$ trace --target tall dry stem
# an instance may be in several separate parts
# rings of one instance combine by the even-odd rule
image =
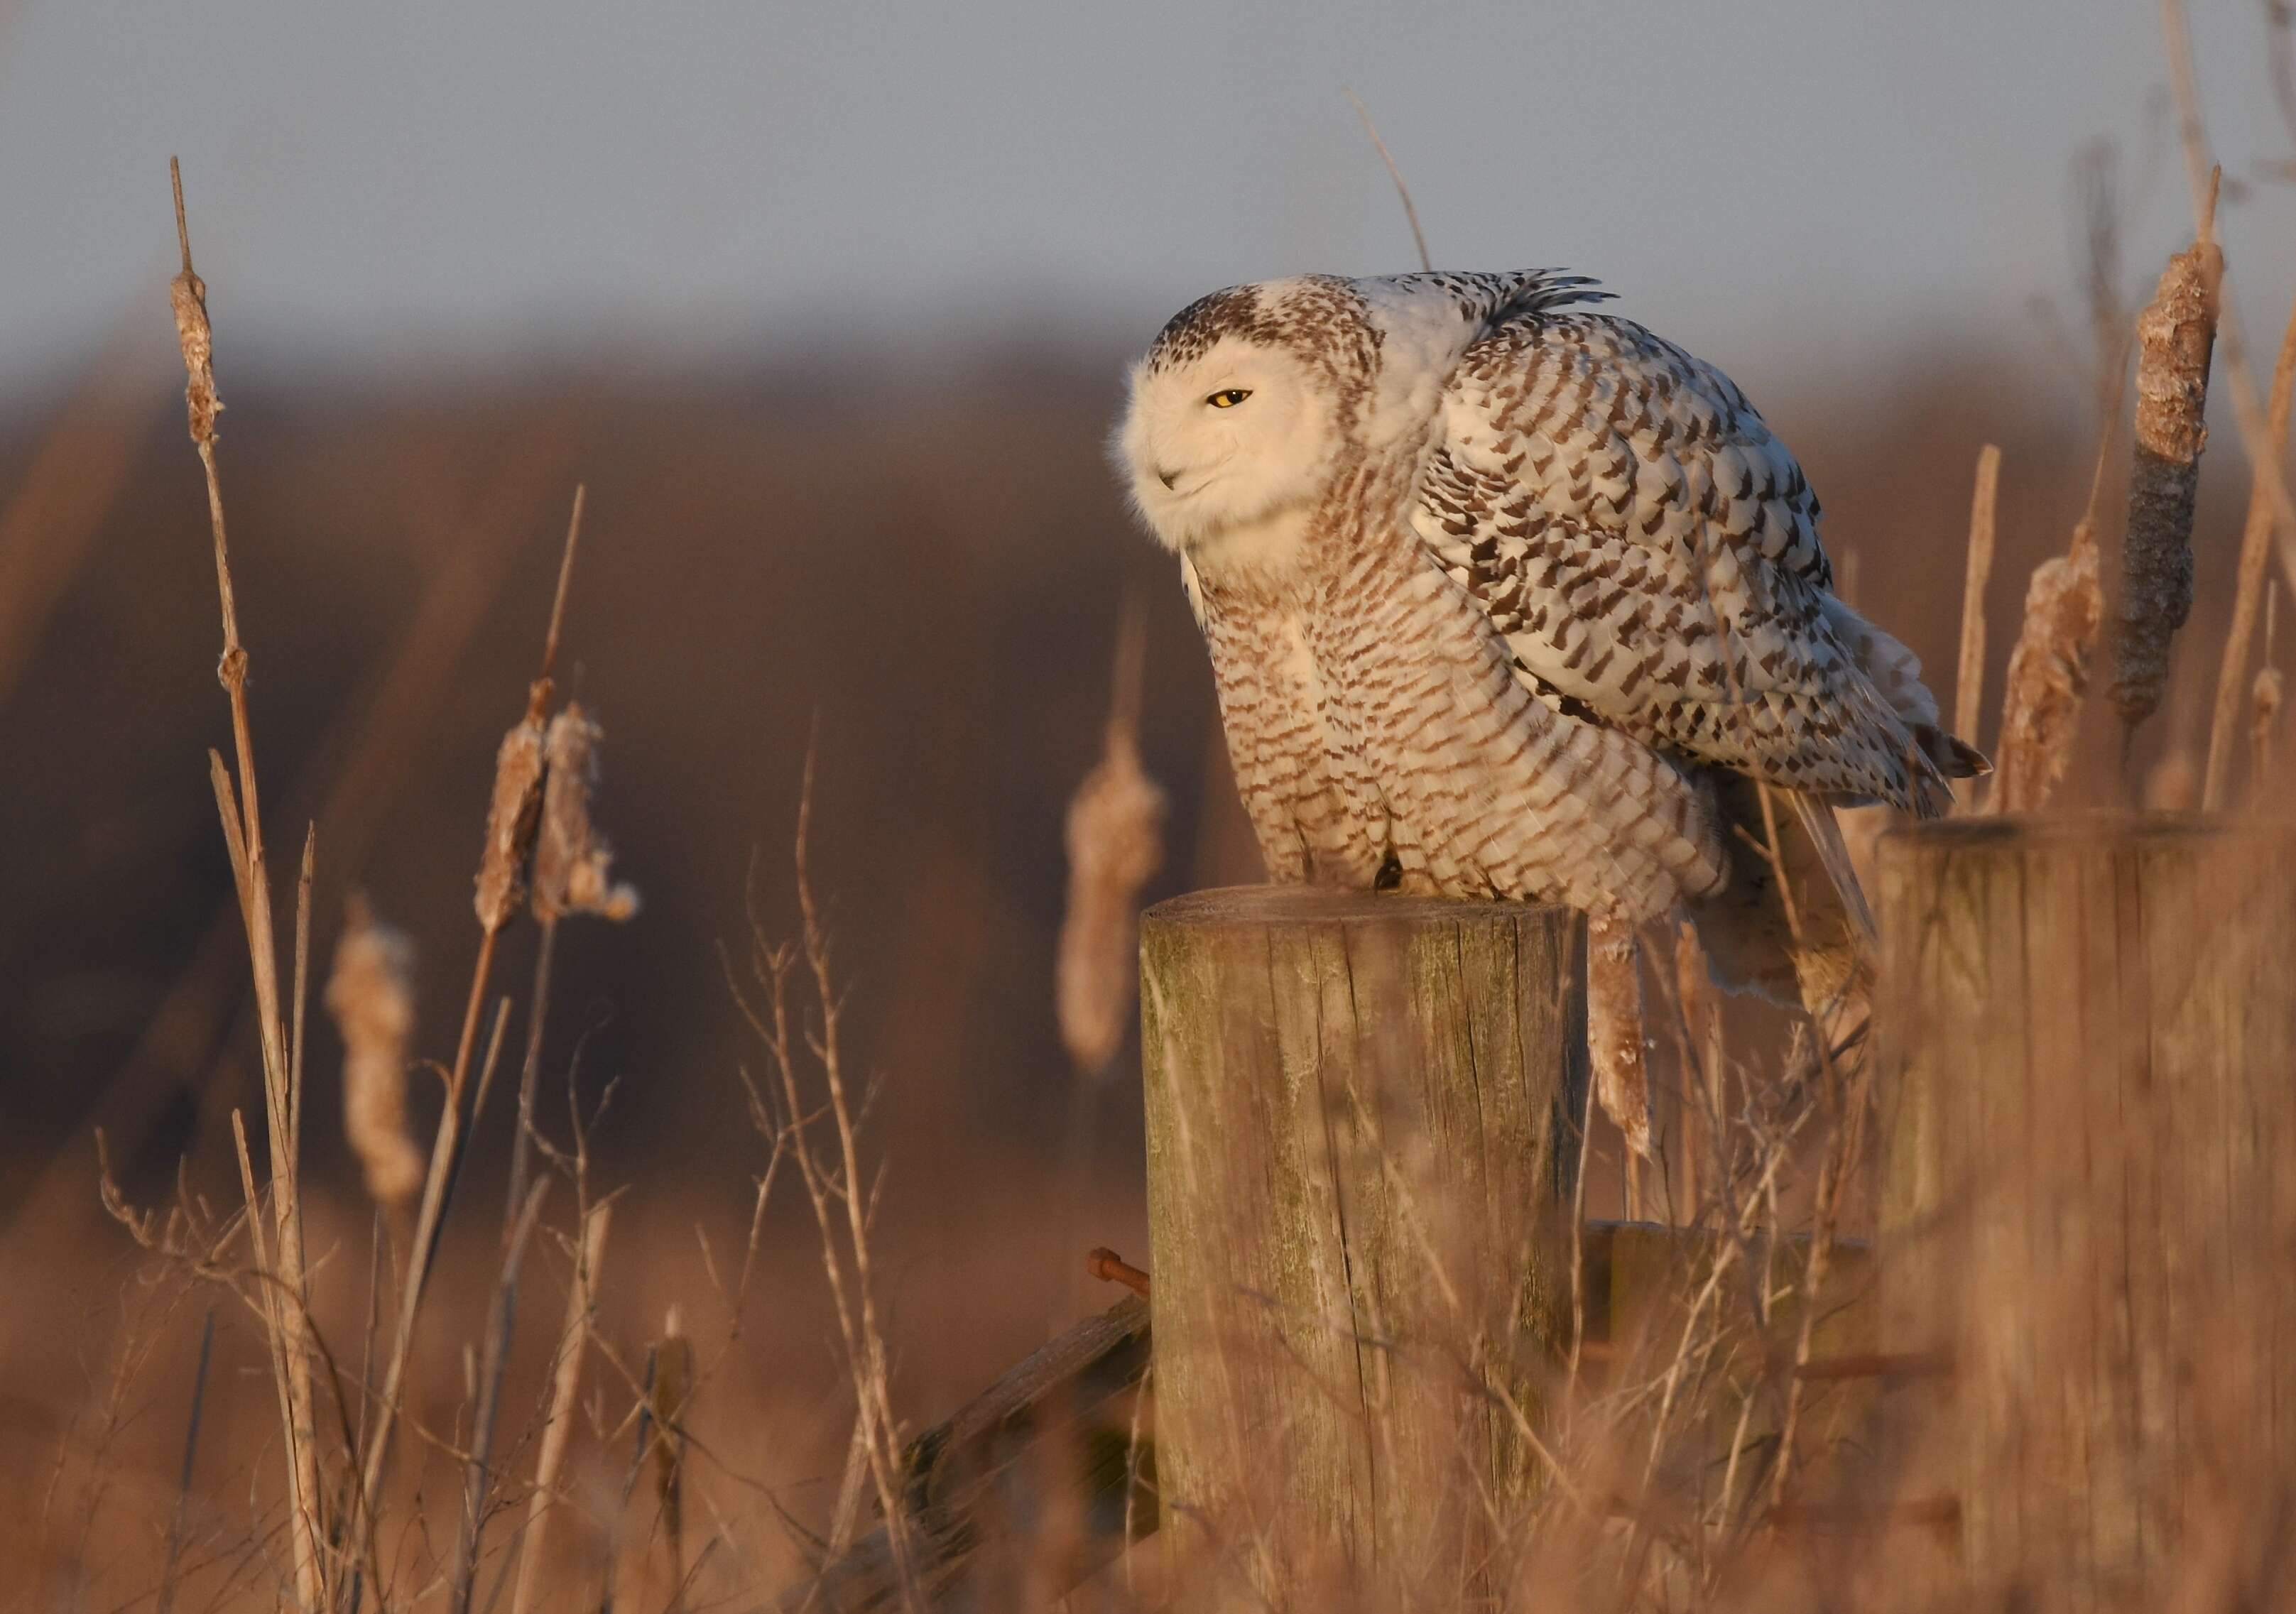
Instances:
[[[1995,551],[1997,501],[2001,454],[1997,445],[1983,446],[1978,459],[1967,550],[1956,684],[1954,733],[1972,744],[1978,741],[1987,642],[1985,596]],[[1959,807],[1965,811],[1973,800],[1976,785],[1974,779],[1956,780],[1954,789]]]
[[[440,1235],[461,1169],[464,1143],[497,1064],[507,1014],[507,999],[497,1010],[473,1092],[472,1065],[497,940],[526,900],[528,864],[539,827],[545,763],[545,719],[554,693],[554,678],[584,499],[578,487],[537,676],[529,686],[527,709],[499,746],[472,904],[482,930],[458,1040],[417,1214],[388,1364],[357,1466],[358,1481],[345,1551],[346,1561],[366,1570],[404,1389],[404,1379]],[[356,1614],[362,1589],[355,1580],[348,1602]]]
[[[594,1312],[599,1275],[611,1218],[611,1202],[595,1204],[587,1213],[576,1248],[576,1259],[554,1362],[547,1421],[544,1427],[512,1599],[511,1614],[533,1614],[543,1566],[550,1561],[545,1543],[573,1426],[584,1350]]]
[[[2241,704],[2242,685],[2250,660],[2260,600],[2265,592],[2271,553],[2273,509],[2266,487],[2266,471],[2254,473],[2242,538],[2234,612],[2222,654],[2212,712],[2202,806],[2211,812],[2223,807]],[[2267,438],[2274,455],[2284,453],[2289,430],[2292,389],[2296,390],[2296,303],[2292,303],[2275,367],[2268,409]]]
[[[279,1343],[287,1389],[283,1435],[290,1469],[292,1548],[297,1594],[308,1611],[322,1608],[326,1592],[311,1383],[311,1357],[299,1189],[299,1070],[291,1064],[279,979],[278,961],[246,686],[250,661],[239,631],[217,458],[215,421],[222,406],[214,381],[212,334],[202,282],[193,267],[178,162],[169,162],[183,269],[170,283],[170,296],[185,373],[188,430],[201,463],[206,485],[224,641],[217,673],[229,701],[237,770],[237,795],[218,756],[211,769],[249,946],[261,1049],[278,1251],[276,1278],[293,1303],[281,1307]]]

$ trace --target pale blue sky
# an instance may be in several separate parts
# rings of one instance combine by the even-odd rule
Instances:
[[[2186,217],[2180,170],[2163,144],[2158,9],[2148,0],[1655,0],[1470,6],[1222,3],[845,4],[329,3],[303,0],[0,0],[0,394],[19,394],[84,361],[123,314],[149,314],[167,345],[162,283],[173,266],[165,159],[181,152],[226,365],[487,363],[523,353],[751,358],[861,338],[882,348],[928,335],[947,350],[1030,331],[1130,344],[1200,291],[1308,267],[1369,274],[1413,266],[1409,233],[1341,86],[1363,94],[1410,179],[1439,266],[1480,268],[1562,263],[1603,277],[1635,314],[1726,365],[1759,394],[1798,377],[1844,384],[1948,322],[2019,362],[2046,363],[2028,306],[2037,293],[2074,298],[2068,157],[2087,137],[2112,135],[2154,179],[2131,226],[2131,266],[2150,274]],[[2287,152],[2264,72],[2259,0],[2194,0],[2196,48],[2217,140],[2234,174]],[[2269,190],[2234,210],[2226,229],[2251,326],[2270,338],[2296,258],[2296,191]]]

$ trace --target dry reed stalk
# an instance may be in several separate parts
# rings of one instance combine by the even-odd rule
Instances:
[[[594,1317],[597,1283],[611,1217],[611,1202],[594,1205],[584,1220],[554,1369],[548,1415],[542,1435],[512,1594],[511,1614],[533,1614],[540,1569],[546,1559],[545,1541],[573,1426],[584,1348]]]
[[[2194,246],[2172,258],[2138,324],[2133,455],[2112,696],[2120,719],[2124,758],[2138,726],[2158,708],[2167,683],[2169,646],[2191,611],[2194,575],[2191,536],[2201,455],[2206,444],[2205,404],[2217,329],[2223,258],[2213,238],[2213,193]]]
[[[2251,752],[2252,799],[2261,800],[2270,781],[2275,731],[2284,696],[2283,676],[2272,661],[2274,629],[2277,593],[2276,589],[2267,592],[2265,614],[2266,625],[2265,663],[2255,675],[2251,694],[2250,737]]]
[[[192,1400],[175,1505],[170,1517],[155,1614],[171,1614],[176,1586],[176,1575],[181,1559],[212,1353],[215,1315],[211,1307],[205,1315],[193,1385]]]
[[[2272,758],[2273,741],[2278,714],[2284,700],[2284,683],[2279,669],[2268,666],[2259,669],[2252,684],[2250,729],[2253,775],[2260,782],[2268,778]]]
[[[470,1121],[450,1077],[411,1238],[406,1271],[402,1282],[390,1353],[357,1463],[352,1519],[345,1534],[344,1559],[356,1577],[375,1568],[369,1561],[398,1416],[402,1409],[405,1373],[461,1154],[463,1135]],[[497,1006],[481,1067],[480,1086],[488,1080],[498,1058],[508,1014],[507,998]],[[360,1584],[354,1582],[349,1603],[355,1614],[360,1599]]]
[[[258,1293],[258,1316],[263,1327],[283,1427],[292,1428],[295,1417],[288,1364],[290,1322],[283,1314],[281,1284],[263,1229],[262,1201],[254,1174],[242,1113],[234,1108],[232,1121],[252,1257],[251,1274]],[[305,1495],[300,1473],[291,1457],[288,1472],[291,1520],[303,1513]],[[305,1614],[316,1614],[316,1605],[306,1605]]]
[[[549,768],[536,840],[531,905],[540,930],[529,1007],[504,1218],[505,1240],[523,1196],[530,1166],[533,1108],[546,1020],[558,922],[568,913],[591,913],[619,922],[635,915],[640,900],[635,888],[610,881],[611,847],[590,816],[590,795],[596,782],[602,729],[571,701],[547,730],[544,750]],[[564,565],[570,565],[579,527],[582,490],[578,488]]]
[[[440,1234],[460,1173],[465,1137],[492,1083],[507,1019],[507,998],[495,1015],[473,1095],[469,1076],[498,938],[525,899],[527,866],[539,830],[546,733],[544,720],[554,693],[554,674],[585,495],[578,487],[537,677],[529,686],[527,709],[499,746],[472,904],[482,930],[463,1020],[417,1215],[390,1356],[374,1418],[359,1457],[355,1515],[346,1534],[346,1561],[365,1568],[389,1463],[406,1365]],[[357,1587],[350,1599],[356,1614]]]
[[[310,1380],[310,1349],[298,1177],[299,1072],[291,1063],[280,988],[267,864],[246,692],[249,660],[239,633],[215,446],[215,418],[222,407],[213,373],[213,341],[203,283],[193,267],[178,162],[170,163],[182,269],[168,287],[186,378],[187,423],[206,481],[224,643],[217,672],[230,704],[237,770],[236,797],[220,756],[211,750],[211,772],[249,946],[262,1055],[278,1247],[277,1279],[294,1303],[280,1309],[287,1397],[283,1434],[293,1473],[292,1545],[297,1594],[307,1610],[318,1610],[327,1594]]]
[[[449,1605],[458,1614],[469,1614],[484,1535],[493,1444],[506,1366],[519,1272],[550,1184],[545,1178],[534,1184],[511,1231],[489,1320],[472,1423],[472,1449],[466,1462],[463,1503]]]
[[[529,904],[540,927],[538,942],[504,1223],[504,1255],[491,1311],[480,1370],[481,1399],[474,1421],[476,1436],[466,1470],[464,1540],[453,1606],[462,1614],[468,1610],[482,1531],[487,1465],[515,1325],[518,1261],[543,1184],[528,1192],[533,1109],[558,922],[567,914],[586,913],[621,922],[636,914],[639,898],[634,888],[611,881],[611,848],[591,816],[590,798],[597,779],[602,729],[571,701],[549,724],[544,748],[547,769],[534,850]],[[572,530],[578,534],[580,490]]]
[[[2260,597],[2264,594],[2271,555],[2273,512],[2261,471],[2253,478],[2242,538],[2234,612],[2222,654],[2211,720],[2202,804],[2204,811],[2215,811],[2223,807],[2240,704],[2241,686],[2251,656]],[[2284,452],[2290,424],[2292,390],[2296,390],[2296,302],[2292,304],[2276,364],[2267,413],[2267,438],[2275,455]]]
[[[1956,686],[1955,734],[1974,745],[1981,717],[1982,688],[1987,642],[1985,596],[1995,551],[1997,501],[2001,453],[1997,445],[1986,444],[1978,457],[1967,550]],[[1953,787],[1960,810],[1967,811],[1974,799],[1976,782],[1972,779],[1956,780]]]
[[[397,1213],[422,1185],[425,1161],[408,1131],[406,1107],[407,1047],[414,1024],[412,943],[405,934],[375,920],[364,896],[353,894],[324,997],[346,1046],[343,1076],[345,1135],[361,1164],[368,1192],[382,1206]]]
[[[1078,1074],[1089,1077],[1103,1074],[1129,1030],[1137,980],[1136,937],[1141,890],[1161,865],[1167,798],[1141,766],[1136,740],[1144,634],[1137,605],[1128,605],[1119,639],[1114,687],[1101,760],[1079,785],[1069,807],[1064,832],[1070,868],[1067,899],[1055,964],[1055,1009],[1062,1041]]]
[[[657,1347],[650,1395],[651,1414],[654,1424],[653,1468],[668,1563],[672,1610],[682,1604],[685,1574],[684,1536],[685,1421],[690,1406],[694,1374],[693,1346],[683,1329],[681,1310],[673,1304],[667,1314],[663,1338]]]
[[[1388,170],[1403,206],[1423,269],[1432,272],[1431,260],[1413,200],[1398,164],[1381,135],[1363,100],[1351,87],[1344,91]]]

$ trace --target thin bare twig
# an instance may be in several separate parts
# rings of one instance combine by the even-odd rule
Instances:
[[[2270,560],[2273,512],[2264,484],[2264,471],[2254,474],[2242,540],[2234,612],[2222,654],[2212,714],[2202,803],[2204,811],[2218,811],[2223,805],[2259,610]],[[2284,453],[2289,431],[2292,388],[2296,388],[2296,304],[2292,304],[2275,367],[2267,414],[2267,432],[2271,451],[2276,456]]]
[[[2001,453],[1997,445],[1984,445],[1978,459],[1967,550],[1956,697],[1955,734],[1974,745],[1979,740],[1987,641],[1985,599],[1995,550],[1997,500]],[[1955,781],[1954,791],[1964,811],[1973,799],[1976,787],[1973,778]]]
[[[1381,135],[1364,102],[1351,87],[1345,91],[1390,174],[1403,205],[1423,269],[1432,272],[1431,259],[1411,194],[1395,160]]]
[[[154,1614],[170,1614],[174,1602],[210,1364],[214,1333],[214,1312],[211,1307],[205,1315],[193,1380],[192,1399],[176,1503],[170,1518],[160,1591]]]

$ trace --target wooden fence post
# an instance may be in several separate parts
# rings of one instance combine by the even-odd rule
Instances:
[[[1227,1565],[1292,1596],[1324,1575],[1344,1570],[1357,1586],[1471,1585],[1489,1519],[1537,1477],[1530,1439],[1545,1358],[1570,1325],[1569,1218],[1587,1081],[1578,919],[1562,910],[1284,888],[1201,892],[1159,905],[1142,930],[1144,1056],[1153,1283],[1156,1469],[1169,1547],[1190,1569]]]
[[[1882,1191],[1882,1330],[1896,1348],[1949,1348],[1956,1375],[1908,1431],[1914,1487],[1939,1486],[1959,1497],[1964,1593],[2053,1608],[2170,1607],[2177,1578],[2211,1562],[2246,1487],[2279,1480],[2296,1450],[2296,831],[2285,825],[2103,815],[2046,821],[1985,817],[1924,827],[1884,840],[1881,857],[1884,963],[1880,1033],[1888,1146]]]

